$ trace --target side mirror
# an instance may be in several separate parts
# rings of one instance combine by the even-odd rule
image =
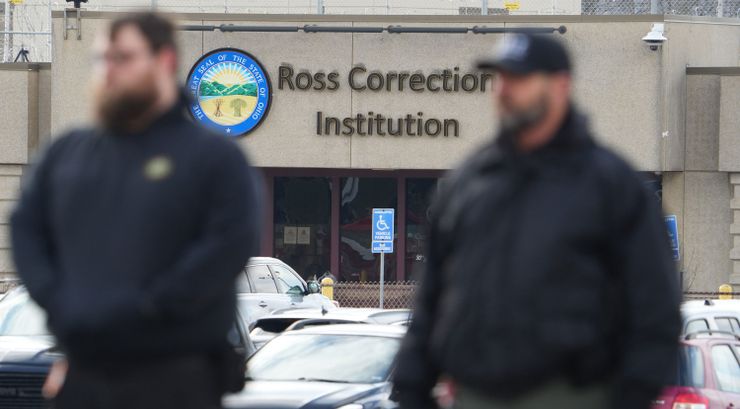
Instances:
[[[308,287],[308,293],[311,294],[317,294],[321,292],[321,287],[318,281],[312,280],[307,283]]]

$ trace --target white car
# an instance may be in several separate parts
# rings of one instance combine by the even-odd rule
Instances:
[[[413,313],[408,309],[348,308],[336,308],[331,310],[321,309],[292,309],[275,311],[271,314],[262,317],[250,325],[250,336],[256,348],[260,348],[269,341],[285,331],[294,330],[315,326],[335,324],[368,324],[406,326],[410,321]]]
[[[244,272],[237,281],[238,308],[249,324],[274,311],[293,308],[309,308],[330,310],[336,308],[337,304],[320,293],[320,284],[316,281],[306,282],[287,264],[278,259],[265,257],[255,257],[250,259],[245,267]]]
[[[740,335],[740,300],[696,300],[684,302],[681,307],[681,312],[683,320],[682,334],[689,334],[698,332],[717,331],[723,331],[733,333]]]

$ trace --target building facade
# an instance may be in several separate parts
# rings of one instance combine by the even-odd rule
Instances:
[[[375,16],[179,14],[181,51],[181,78],[187,89],[196,90],[202,98],[192,115],[214,126],[227,137],[235,138],[263,174],[269,196],[261,254],[281,258],[306,277],[329,271],[343,280],[378,280],[378,256],[370,252],[370,209],[385,206],[397,209],[395,253],[386,258],[386,277],[397,281],[417,278],[424,260],[429,201],[446,173],[492,137],[496,122],[490,101],[490,76],[476,71],[473,63],[509,31],[524,27],[541,29],[565,40],[575,60],[575,105],[590,115],[592,127],[600,142],[618,151],[641,173],[668,215],[676,215],[680,265],[686,290],[713,291],[723,282],[740,286],[740,113],[740,21],[731,19],[648,16]],[[91,72],[91,46],[95,35],[115,14],[87,11],[79,21],[53,13],[53,64],[1,64],[0,77],[8,101],[0,106],[6,125],[0,128],[0,206],[6,215],[13,204],[23,171],[37,149],[70,128],[89,122],[90,100],[86,85]],[[664,23],[667,42],[654,51],[641,40],[655,23]],[[0,228],[0,272],[13,273],[5,223]],[[227,62],[234,63],[217,72],[211,68]]]

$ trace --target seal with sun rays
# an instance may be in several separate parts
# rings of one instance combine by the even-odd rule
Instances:
[[[208,126],[230,136],[239,136],[249,132],[259,125],[268,112],[270,99],[270,83],[265,71],[256,59],[244,51],[233,49],[217,49],[203,56],[193,67],[188,77],[188,88],[195,100],[189,107],[194,118]]]

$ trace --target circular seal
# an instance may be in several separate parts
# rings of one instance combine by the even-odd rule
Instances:
[[[271,96],[271,85],[266,71],[254,56],[244,51],[231,48],[224,48],[211,51],[200,58],[191,69],[187,79],[187,86],[194,99],[189,108],[193,118],[211,129],[228,136],[239,136],[247,134],[260,125],[269,111]]]

